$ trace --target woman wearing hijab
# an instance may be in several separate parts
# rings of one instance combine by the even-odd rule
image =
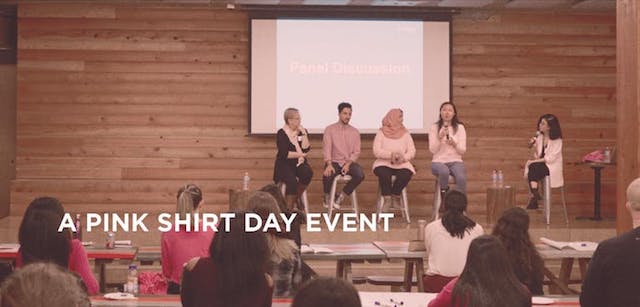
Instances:
[[[277,148],[278,150],[275,163],[273,179],[275,183],[284,182],[286,185],[285,197],[287,205],[289,211],[298,211],[296,204],[297,199],[301,196],[309,184],[313,175],[312,169],[307,162],[307,154],[311,148],[307,131],[301,124],[301,118],[298,110],[294,108],[287,108],[284,113],[285,126],[277,131]]]
[[[387,209],[391,206],[394,208],[400,208],[401,192],[407,185],[415,171],[414,167],[409,161],[415,157],[416,150],[413,140],[409,132],[403,125],[403,111],[400,109],[391,109],[382,120],[382,126],[377,133],[374,140],[373,149],[374,155],[376,159],[373,165],[374,174],[378,177],[381,193],[384,200],[383,207],[383,211]],[[392,183],[392,176],[397,177]]]

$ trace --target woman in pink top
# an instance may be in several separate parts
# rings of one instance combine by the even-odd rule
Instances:
[[[443,102],[440,107],[440,111],[439,120],[432,125],[429,134],[429,149],[433,155],[432,159],[431,168],[433,174],[438,177],[441,196],[443,196],[449,188],[448,183],[450,174],[455,178],[457,189],[466,194],[466,170],[461,156],[466,152],[466,133],[465,126],[458,119],[458,114],[457,109],[452,102]]]
[[[413,140],[409,132],[403,125],[403,111],[400,109],[391,109],[382,120],[382,126],[377,133],[374,139],[373,150],[376,159],[373,164],[373,168],[374,174],[378,177],[381,193],[384,199],[383,208],[383,212],[390,206],[397,208],[401,207],[400,201],[402,190],[406,187],[415,171],[414,167],[410,162],[415,156],[416,150]],[[397,177],[392,183],[392,176]]]
[[[79,240],[71,238],[71,233],[67,231],[58,232],[58,228],[64,216],[64,210],[61,204],[57,199],[50,197],[40,197],[32,201],[25,212],[19,231],[19,239],[20,247],[16,260],[16,266],[20,267],[35,262],[53,262],[78,274],[84,283],[89,294],[95,294],[99,291],[97,281],[90,268],[86,252]]]
[[[473,240],[470,245],[464,269],[460,277],[449,282],[435,298],[429,302],[428,307],[492,307],[499,306],[520,307],[531,306],[531,295],[525,286],[521,284],[513,272],[511,266],[505,264],[509,262],[506,250],[497,238],[489,235],[483,235]]]
[[[197,232],[184,226],[177,231],[170,231],[162,233],[161,238],[162,269],[164,275],[168,281],[167,294],[180,294],[180,284],[181,276],[184,264],[194,257],[204,257],[208,256],[208,249],[215,233],[211,231],[204,231],[201,226]],[[195,185],[191,184],[187,184],[179,189],[177,196],[177,205],[176,212],[180,214],[180,219],[185,219],[188,214],[190,216],[201,211],[204,203],[201,189]]]

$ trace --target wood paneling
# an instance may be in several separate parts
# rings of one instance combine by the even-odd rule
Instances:
[[[248,20],[245,12],[200,5],[167,6],[144,4],[34,4],[19,5],[19,34],[17,174],[12,184],[12,214],[19,215],[32,198],[44,194],[58,196],[70,211],[108,210],[157,211],[172,209],[177,188],[189,181],[203,186],[209,211],[221,211],[227,206],[227,189],[240,187],[244,171],[249,171],[255,188],[271,181],[276,137],[246,137],[248,109]],[[564,156],[566,189],[572,212],[586,214],[592,211],[592,170],[577,163],[585,152],[615,144],[616,24],[615,13],[597,14],[545,12],[490,13],[487,19],[478,20],[473,13],[453,16],[453,96],[469,134],[466,161],[470,181],[468,187],[472,213],[485,213],[485,192],[493,168],[504,170],[507,183],[516,186],[518,204],[526,203],[527,193],[522,171],[527,155],[526,140],[533,134],[538,115],[552,112],[560,117],[565,140]],[[434,188],[425,138],[417,138],[416,174],[408,189],[413,213],[429,214]],[[361,161],[367,177],[359,189],[360,206],[371,212],[378,184],[372,170],[371,136],[365,136]],[[309,193],[313,208],[319,209],[321,197],[321,139],[313,137],[310,157],[315,174]],[[604,213],[613,212],[615,176],[605,169],[603,191]],[[353,110],[359,116],[366,116],[363,110]]]

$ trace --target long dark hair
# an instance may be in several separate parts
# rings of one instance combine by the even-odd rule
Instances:
[[[450,190],[445,194],[444,201],[444,212],[441,221],[444,227],[452,237],[458,237],[462,239],[467,231],[468,232],[475,227],[476,223],[464,214],[467,207],[467,198],[465,194],[456,190]]]
[[[58,232],[58,228],[64,216],[64,210],[60,202],[56,198],[48,197],[40,197],[35,199],[31,202],[26,210],[20,225],[18,237],[22,258],[25,265],[36,261],[53,262],[65,268],[68,268],[68,262],[71,246],[70,241],[71,239],[69,231]]]
[[[562,138],[562,134],[559,122],[559,120],[555,115],[551,114],[545,114],[539,117],[536,128],[537,131],[539,128],[540,122],[544,119],[547,123],[550,129],[549,132],[549,138],[552,140],[559,139],[557,138]]]
[[[505,265],[508,261],[507,253],[504,247],[496,237],[488,235],[483,235],[471,241],[465,266],[453,289],[451,306],[484,307],[507,306],[512,307],[531,306],[531,295],[518,280],[509,265]]]
[[[443,126],[444,122],[440,113],[440,112],[445,105],[450,105],[452,106],[454,111],[454,115],[451,121],[452,129],[453,127],[454,134],[457,133],[459,123],[460,124],[464,125],[463,124],[458,118],[458,113],[457,108],[453,102],[451,102],[447,101],[447,102],[442,103],[439,109],[439,120],[437,121],[438,127],[438,132]]]
[[[519,207],[514,207],[504,211],[494,227],[492,234],[498,238],[506,248],[510,263],[517,277],[522,283],[528,287],[532,294],[537,295],[542,295],[543,267],[543,261],[531,240],[528,232],[530,220],[528,213],[523,209]]]
[[[229,220],[229,232],[220,231],[214,236],[209,251],[217,271],[216,281],[219,306],[238,306],[253,295],[257,289],[267,288],[265,275],[267,271],[268,249],[266,238],[262,231],[250,232],[245,232],[245,213],[236,213],[235,218]]]

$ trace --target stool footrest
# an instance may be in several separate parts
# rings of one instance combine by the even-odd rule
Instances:
[[[375,285],[401,286],[404,284],[404,278],[403,276],[381,275],[374,275],[372,276],[368,276],[366,277],[367,283],[369,283]],[[415,276],[413,276],[412,281],[412,285],[417,285],[417,280]]]

